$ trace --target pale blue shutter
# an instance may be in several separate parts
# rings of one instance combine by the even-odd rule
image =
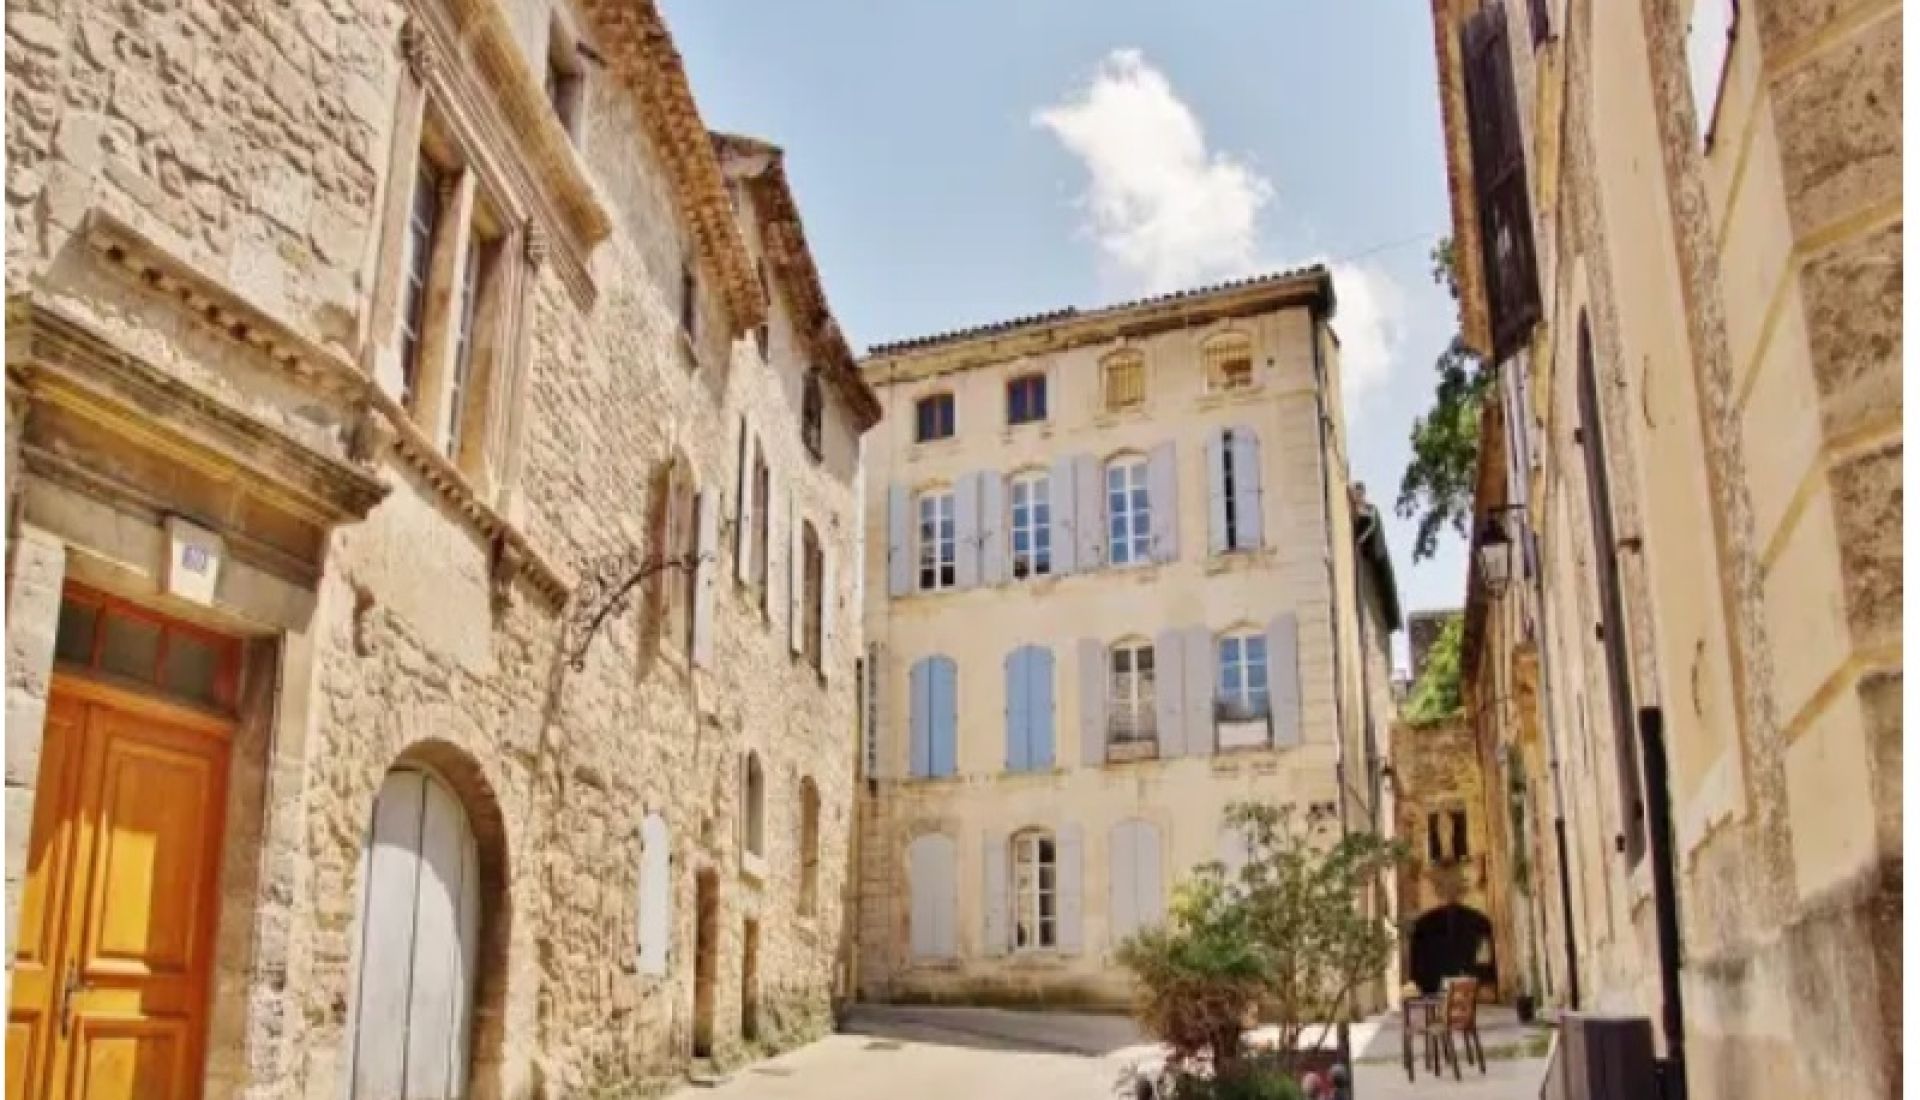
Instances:
[[[1005,499],[1005,480],[998,471],[983,471],[977,475],[979,484],[980,572],[979,584],[997,585],[1007,581],[1009,568],[1007,510]]]
[[[1244,426],[1233,428],[1232,437],[1236,531],[1235,550],[1259,550],[1263,543],[1263,500],[1259,440],[1253,429]]]
[[[956,589],[965,590],[977,586],[981,579],[981,556],[979,476],[967,473],[958,479],[954,488],[955,530],[956,538]]]
[[[1185,644],[1183,676],[1186,711],[1186,720],[1183,731],[1187,754],[1192,755],[1212,755],[1216,749],[1217,741],[1213,710],[1215,665],[1214,644],[1211,632],[1206,626],[1189,628],[1185,633]]]
[[[1097,768],[1105,763],[1107,717],[1106,712],[1107,690],[1106,647],[1098,639],[1082,639],[1078,644],[1078,658],[1080,681],[1080,735],[1082,764]]]
[[[1137,820],[1133,836],[1135,912],[1142,927],[1158,926],[1164,918],[1164,893],[1160,829],[1151,822]]]
[[[1075,516],[1074,522],[1078,537],[1075,555],[1077,566],[1082,572],[1097,568],[1106,561],[1107,540],[1106,525],[1106,492],[1104,470],[1091,455],[1079,455],[1074,460]]]
[[[889,595],[893,597],[905,596],[911,591],[913,578],[912,544],[909,536],[912,519],[908,492],[905,486],[895,484],[888,488],[888,535],[887,554]]]
[[[1055,705],[1054,682],[1054,659],[1051,649],[1037,646],[1029,649],[1027,685],[1027,698],[1029,705],[1029,723],[1027,727],[1027,741],[1030,766],[1038,771],[1054,767],[1054,723]]]
[[[1125,820],[1113,826],[1108,835],[1109,870],[1108,877],[1109,894],[1107,915],[1108,919],[1109,942],[1116,946],[1138,929],[1139,923],[1135,900],[1138,892],[1136,884],[1132,834],[1137,822]]]
[[[1008,833],[989,828],[983,833],[982,850],[982,946],[984,955],[995,956],[1005,954],[1008,949],[1010,908],[1008,898],[1009,875],[1007,865],[1009,842]]]
[[[1208,435],[1205,450],[1208,491],[1209,549],[1212,554],[1219,555],[1233,548],[1228,542],[1227,521],[1227,499],[1225,485],[1225,464],[1226,448],[1222,432],[1216,431]]]
[[[1297,617],[1290,612],[1275,616],[1269,623],[1267,654],[1273,743],[1277,747],[1290,747],[1300,745],[1302,738],[1302,705],[1299,675]]]
[[[950,959],[954,954],[955,864],[953,840],[943,834],[924,834],[910,843],[908,850],[910,948],[913,958]]]
[[[1026,771],[1032,766],[1029,740],[1031,725],[1030,715],[1031,707],[1027,669],[1029,648],[1021,647],[1010,652],[1004,661],[1006,702],[1005,725],[1006,749],[1006,768],[1010,771]]]
[[[1050,547],[1052,572],[1063,575],[1074,572],[1077,566],[1075,532],[1076,523],[1074,486],[1075,460],[1070,456],[1062,456],[1054,462],[1049,477]]]
[[[955,775],[957,762],[957,724],[956,665],[952,658],[945,657],[930,658],[931,774],[937,778]]]
[[[1155,718],[1158,757],[1163,760],[1175,758],[1189,751],[1183,732],[1186,725],[1184,667],[1185,650],[1182,632],[1176,628],[1164,628],[1155,634]]]
[[[910,752],[909,775],[918,779],[932,776],[931,701],[931,659],[923,658],[912,665],[910,673]]]
[[[1178,477],[1174,444],[1170,441],[1156,446],[1150,454],[1148,474],[1153,561],[1169,562],[1178,559],[1178,532],[1179,516],[1177,500]]]
[[[1080,824],[1069,824],[1060,828],[1057,834],[1057,949],[1064,954],[1077,954],[1082,948],[1082,866],[1083,834]]]

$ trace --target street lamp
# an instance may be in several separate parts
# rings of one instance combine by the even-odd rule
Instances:
[[[1512,544],[1496,511],[1485,516],[1482,520],[1476,542],[1476,551],[1481,579],[1489,596],[1497,600],[1503,596],[1511,578]]]

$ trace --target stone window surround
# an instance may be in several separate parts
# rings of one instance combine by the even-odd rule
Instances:
[[[1204,371],[1204,391],[1209,394],[1242,392],[1260,388],[1255,341],[1251,334],[1240,328],[1227,328],[1202,340],[1200,347]],[[1245,370],[1244,380],[1234,383],[1226,370],[1227,364],[1244,360]]]

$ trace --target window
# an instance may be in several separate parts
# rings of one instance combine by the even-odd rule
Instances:
[[[757,859],[764,859],[765,851],[764,807],[765,799],[765,781],[762,765],[756,752],[748,752],[745,763],[743,841],[746,854]]]
[[[1540,314],[1540,296],[1535,266],[1529,194],[1503,5],[1488,5],[1469,19],[1462,31],[1462,51],[1473,170],[1479,218],[1480,246],[1494,361],[1503,360],[1526,343]]]
[[[1016,951],[1047,950],[1057,946],[1057,869],[1055,841],[1050,833],[1031,829],[1013,837],[1013,946]]]
[[[1145,359],[1142,353],[1131,349],[1113,352],[1102,360],[1102,386],[1104,407],[1109,412],[1141,407],[1145,399]]]
[[[1012,537],[1012,574],[1015,579],[1046,576],[1051,573],[1051,512],[1049,475],[1042,471],[1015,476],[1011,484],[1010,526]]]
[[[1254,382],[1253,360],[1251,339],[1243,333],[1230,332],[1217,335],[1203,344],[1203,354],[1209,391],[1220,392],[1250,388]]]
[[[817,912],[820,853],[819,825],[820,799],[817,787],[811,777],[802,779],[800,797],[800,826],[799,849],[801,854],[800,885],[798,896],[798,908],[801,915],[812,916]]]
[[[805,618],[803,626],[804,645],[807,658],[816,670],[823,670],[824,639],[822,629],[824,618],[824,563],[822,547],[812,523],[803,523],[803,606]]]
[[[475,334],[475,314],[482,291],[482,273],[495,243],[487,238],[477,225],[471,233],[459,291],[457,322],[445,437],[445,454],[457,460],[460,454],[473,369]]]
[[[1452,854],[1455,861],[1464,860],[1469,856],[1469,848],[1466,812],[1462,809],[1454,809],[1449,812],[1452,837]]]
[[[770,347],[770,320],[773,310],[770,286],[764,257],[756,261],[756,272],[762,297],[767,303],[767,308],[761,322],[754,330],[755,345],[763,362],[768,362]]]
[[[699,291],[696,273],[690,263],[683,263],[681,274],[681,281],[679,307],[679,323],[681,332],[688,342],[697,346],[698,338],[698,304]]]
[[[1106,470],[1109,564],[1130,565],[1149,560],[1151,544],[1151,514],[1147,462],[1138,456],[1111,461]]]
[[[1218,643],[1218,659],[1219,681],[1216,696],[1216,715],[1223,721],[1247,721],[1265,718],[1269,712],[1269,694],[1267,641],[1264,635],[1255,633],[1225,635]]]
[[[683,460],[673,460],[668,463],[658,480],[659,496],[655,524],[662,563],[671,563],[654,575],[659,578],[660,620],[664,635],[680,647],[691,649],[693,595],[696,578],[695,562],[697,557],[696,493],[690,469]]]
[[[63,594],[57,620],[54,656],[58,662],[108,674],[117,679],[136,682],[174,698],[217,709],[229,709],[234,703],[240,664],[240,647],[233,640],[169,619],[91,590],[70,586]]]
[[[575,39],[556,18],[550,26],[548,50],[545,71],[545,91],[556,118],[570,138],[577,144],[579,140],[584,88],[584,73]]]
[[[768,608],[768,586],[770,523],[770,472],[764,453],[756,446],[753,464],[753,480],[752,484],[754,521],[753,542],[751,547],[750,576],[751,582],[758,590],[762,611]]]
[[[1438,811],[1430,812],[1427,817],[1428,862],[1441,866],[1466,860],[1470,854],[1469,847],[1467,817],[1465,809],[1453,808],[1442,813]],[[1443,832],[1443,821],[1447,827]]]
[[[823,458],[823,434],[824,400],[823,389],[818,369],[808,370],[803,380],[801,431],[803,444],[816,462]]]
[[[402,375],[402,400],[409,408],[413,407],[424,335],[425,309],[441,201],[440,197],[441,179],[434,166],[423,154],[419,162],[407,224],[405,270],[400,316],[400,344]]]
[[[1697,134],[1703,145],[1710,145],[1738,19],[1737,0],[1695,0],[1689,18],[1686,47],[1691,93],[1696,115]]]
[[[1153,741],[1156,735],[1155,708],[1155,654],[1152,644],[1144,642],[1125,642],[1109,649],[1108,734],[1111,745]]]
[[[920,398],[916,405],[916,441],[924,443],[950,438],[955,432],[954,396],[949,392]]]
[[[1236,453],[1231,429],[1223,432],[1220,452],[1222,474],[1221,479],[1225,520],[1225,549],[1230,551],[1242,549],[1242,540],[1235,463]]]
[[[1442,842],[1440,822],[1440,813],[1431,811],[1427,816],[1428,859],[1431,864],[1440,865],[1447,861],[1445,849]]]
[[[1044,374],[1035,373],[1020,376],[1009,381],[1007,385],[1007,423],[1012,426],[1047,420],[1047,381]]]
[[[919,530],[919,588],[923,591],[937,591],[951,589],[956,584],[956,561],[954,495],[950,489],[923,494],[918,500]]]

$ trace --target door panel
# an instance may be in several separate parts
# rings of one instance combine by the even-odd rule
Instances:
[[[178,714],[169,707],[58,675],[49,706],[9,1020],[9,1098],[187,1100],[197,1094],[217,887],[228,752],[226,723]]]

